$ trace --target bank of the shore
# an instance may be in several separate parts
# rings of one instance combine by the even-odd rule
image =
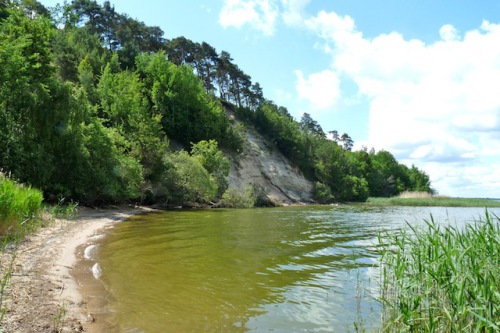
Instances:
[[[106,209],[79,208],[78,217],[71,220],[59,220],[27,237],[14,252],[15,256],[14,267],[4,303],[6,311],[0,330],[4,332],[96,332],[101,324],[99,320],[99,314],[93,314],[92,310],[100,305],[95,300],[84,297],[86,288],[93,288],[89,281],[93,280],[92,269],[93,265],[88,254],[88,245],[108,228],[112,228],[113,224],[132,215],[148,211],[148,208],[124,206]],[[13,252],[3,254],[2,262],[8,261]]]

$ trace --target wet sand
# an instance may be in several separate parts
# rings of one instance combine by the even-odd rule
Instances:
[[[20,244],[17,251],[3,254],[0,262],[4,266],[10,262],[10,256],[15,253],[13,272],[2,306],[7,310],[0,327],[6,332],[90,332],[110,332],[114,326],[112,314],[104,308],[109,296],[100,280],[95,277],[100,272],[93,256],[93,246],[108,228],[112,228],[114,224],[132,215],[151,211],[147,208],[123,206],[110,209],[101,209],[79,208],[78,218],[68,220],[59,220],[29,236]]]

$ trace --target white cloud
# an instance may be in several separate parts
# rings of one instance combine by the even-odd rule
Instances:
[[[500,163],[488,165],[484,165],[457,163],[444,165],[439,163],[426,163],[420,166],[433,175],[433,185],[439,190],[440,194],[467,197],[498,198],[498,188],[500,188]]]
[[[451,25],[447,24],[442,26],[439,32],[442,40],[447,41],[456,41],[460,39],[460,37],[457,29]]]
[[[306,29],[315,33],[321,42],[319,49],[332,56],[330,66],[318,72],[306,75],[300,70],[296,71],[297,80],[296,87],[299,99],[307,102],[312,111],[324,111],[336,106],[368,102],[369,116],[369,134],[365,146],[389,150],[398,158],[422,167],[429,173],[437,189],[452,195],[465,196],[477,196],[481,188],[496,191],[496,196],[500,197],[500,190],[490,184],[500,184],[494,179],[500,179],[498,157],[491,163],[490,157],[500,156],[500,101],[498,90],[500,82],[500,24],[483,21],[478,29],[460,32],[451,24],[444,24],[439,31],[440,39],[432,43],[426,43],[418,39],[407,40],[398,32],[381,34],[373,38],[367,38],[358,30],[352,17],[331,12],[321,11],[311,18],[303,13],[311,0],[225,0],[219,22],[224,26],[242,27],[247,24],[267,35],[272,35],[281,17],[286,26]],[[342,79],[357,86],[357,94],[346,96],[342,95]]]
[[[293,26],[298,27],[304,24],[303,15],[304,9],[312,0],[225,0],[219,18],[219,22],[224,28],[231,27],[240,28],[245,25],[248,25],[268,36],[273,35],[280,18],[288,26]]]
[[[308,5],[311,0],[281,0],[283,7],[283,15],[282,13],[283,21],[289,26],[298,26],[302,25],[303,21],[303,12],[304,8]]]
[[[447,177],[456,180],[462,176],[447,176],[438,170],[449,170],[447,166],[459,163],[473,164],[477,167],[462,167],[464,179],[475,179],[470,187],[479,190],[481,184],[486,188],[492,180],[474,172],[481,169],[484,174],[499,174],[490,166],[480,164],[484,157],[500,150],[500,101],[498,90],[500,83],[500,25],[484,21],[478,30],[467,31],[462,38],[452,25],[444,25],[440,30],[441,40],[428,44],[416,39],[408,40],[398,33],[383,34],[371,39],[365,38],[356,28],[354,20],[348,16],[342,16],[332,12],[320,11],[318,15],[307,20],[304,25],[319,36],[324,42],[323,50],[332,56],[331,66],[326,70],[312,75],[306,80],[299,75],[299,86],[305,82],[312,88],[313,77],[323,77],[325,72],[334,79],[347,78],[357,85],[359,98],[368,98],[370,115],[368,145],[380,149],[386,149],[411,163],[432,165],[431,177],[442,177],[435,185],[445,185]],[[499,139],[488,149],[481,148],[484,142],[490,142],[486,136],[493,134]],[[458,187],[452,187],[457,195],[466,195]],[[311,88],[307,98],[315,98]],[[336,95],[336,99],[342,99],[343,95]],[[341,86],[337,80],[335,86]]]
[[[296,71],[297,79],[297,83],[296,88],[299,98],[307,100],[312,108],[319,111],[329,109],[336,104],[340,94],[340,81],[335,72],[330,70],[325,70],[319,73],[312,74],[305,79],[303,72],[299,70]]]
[[[260,31],[265,35],[273,35],[275,28],[276,22],[279,16],[279,10],[277,0],[225,0],[222,10],[219,17],[219,22],[224,28],[233,27],[240,28],[247,24]]]
[[[352,37],[356,35],[362,35],[354,32],[355,28],[354,20],[349,16],[341,16],[333,12],[328,13],[322,10],[316,17],[306,20],[305,24],[309,29],[318,33],[320,37],[326,40],[331,40],[335,41],[337,47],[342,47],[346,42],[353,41]]]

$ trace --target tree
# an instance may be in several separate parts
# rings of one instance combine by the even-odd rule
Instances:
[[[304,113],[301,119],[300,123],[303,130],[307,133],[319,136],[324,138],[326,136],[323,130],[317,121],[312,118],[309,113]]]
[[[344,179],[348,171],[348,165],[345,151],[333,142],[326,140],[320,141],[315,150],[314,161],[314,177],[320,182],[330,187],[332,195],[334,196],[336,200],[344,200],[343,188],[344,184]]]
[[[372,161],[373,169],[369,179],[370,190],[370,194],[374,196],[382,196],[386,197],[396,195],[400,192],[406,189],[404,185],[403,178],[405,176],[401,166],[390,152],[383,150],[376,153],[372,152],[370,155]]]
[[[410,190],[415,191],[422,191],[432,193],[434,192],[430,185],[430,180],[429,176],[425,172],[420,170],[414,165],[412,165],[412,167],[408,170],[408,174],[410,185]]]
[[[229,53],[223,50],[220,55],[216,72],[216,81],[218,86],[219,96],[223,101],[229,101],[228,96],[228,91],[230,87],[230,81],[229,74],[233,68],[232,59]]]
[[[196,48],[195,59],[195,66],[198,77],[199,76],[203,83],[208,94],[209,93],[215,93],[215,81],[216,71],[217,65],[219,61],[218,55],[215,49],[210,45],[204,42]]]
[[[91,67],[94,83],[97,83],[97,78],[108,61],[110,57],[110,51],[102,47],[98,36],[90,33],[87,29],[82,29],[71,26],[67,26],[63,29],[57,29],[53,40],[52,47],[54,58],[54,62],[57,69],[58,76],[63,80],[68,80],[74,82],[78,82],[78,66],[84,58]]]
[[[9,2],[9,0],[0,0],[0,22],[9,16],[8,8]]]
[[[350,151],[352,150],[354,143],[354,142],[350,136],[346,133],[343,133],[340,138],[340,142],[342,142],[342,146],[345,150]]]
[[[351,201],[365,202],[369,195],[369,191],[368,182],[363,178],[359,178],[355,176],[351,175],[345,175],[347,176],[343,179],[342,186],[341,196],[342,200]]]
[[[51,89],[55,70],[52,64],[52,57],[49,47],[53,34],[53,30],[49,20],[43,17],[28,18],[22,9],[11,9],[7,18],[0,22],[0,130],[2,141],[0,149],[0,167],[12,172],[23,181],[27,179],[43,182],[50,173],[50,169],[44,170],[42,164],[37,159],[43,156],[44,146],[37,143],[48,143],[54,126],[58,120],[50,108]]]
[[[207,94],[202,83],[189,67],[183,65],[177,66],[167,60],[164,53],[160,52],[152,55],[142,54],[137,58],[137,70],[144,83],[146,94],[152,110],[162,118],[161,124],[167,136],[187,146],[192,142],[210,139],[216,140],[222,144],[226,141],[229,147],[232,141],[237,141],[234,134],[230,129],[229,121],[220,103],[211,95]]]
[[[86,27],[88,27],[91,33],[100,35],[101,30],[100,26],[102,21],[102,16],[103,14],[100,5],[94,0],[73,0],[68,10],[73,11],[78,19],[77,23],[81,23],[83,22]]]
[[[337,144],[340,140],[340,137],[337,130],[331,130],[333,131],[329,131],[328,133],[330,136],[332,141],[336,142]]]

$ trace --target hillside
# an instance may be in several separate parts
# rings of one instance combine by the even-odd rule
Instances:
[[[90,206],[124,203],[176,206],[204,206],[249,207],[258,204],[309,202],[365,201],[370,196],[394,196],[404,190],[432,192],[428,175],[414,166],[408,167],[398,162],[390,152],[364,149],[353,152],[354,142],[350,135],[330,129],[326,131],[306,112],[298,120],[283,107],[266,98],[260,85],[241,69],[226,51],[217,51],[206,42],[198,43],[183,37],[164,39],[162,30],[116,12],[108,1],[102,6],[93,0],[74,0],[50,11],[36,1],[18,0],[0,8],[0,144],[0,170],[14,179],[42,190],[45,202],[71,201]],[[181,149],[169,149],[174,141]]]
[[[228,176],[229,188],[240,188],[248,185],[252,185],[263,190],[270,202],[277,204],[287,204],[311,202],[312,198],[313,183],[307,180],[299,169],[291,164],[289,160],[280,152],[275,148],[273,149],[269,141],[253,128],[247,128],[244,135],[245,139],[243,146],[243,152],[235,158],[230,158],[231,164],[231,168]]]

